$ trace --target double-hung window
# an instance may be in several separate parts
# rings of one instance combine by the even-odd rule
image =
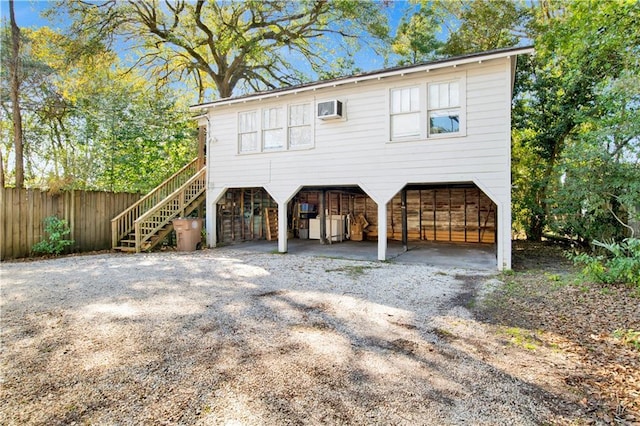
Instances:
[[[460,133],[461,118],[460,85],[458,81],[432,83],[428,85],[428,135],[447,134]]]
[[[242,153],[257,152],[259,151],[258,138],[258,128],[257,111],[250,111],[239,113],[238,120],[239,151]]]
[[[285,135],[283,127],[283,109],[280,107],[276,107],[270,108],[263,109],[262,126],[262,135],[263,147],[264,151],[282,149],[285,147]]]
[[[421,120],[420,103],[420,87],[412,87],[393,89],[391,91],[391,103],[390,107],[391,119],[390,123],[391,129],[391,140],[399,140],[420,137],[421,133],[420,118]]]
[[[238,150],[239,154],[279,151],[290,149],[301,149],[313,147],[314,143],[312,126],[313,126],[312,103],[298,104],[268,107],[259,110],[247,111],[238,113]]]
[[[289,108],[289,120],[288,124],[289,148],[295,148],[307,147],[313,145],[311,122],[311,104],[305,104],[291,105]]]

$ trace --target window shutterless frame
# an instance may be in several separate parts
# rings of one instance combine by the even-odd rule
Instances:
[[[238,113],[238,153],[248,153],[259,152],[258,127],[258,112],[255,110]]]
[[[286,145],[284,127],[283,107],[271,107],[262,110],[262,146],[264,151],[267,151],[284,149]]]
[[[390,124],[390,139],[394,141],[420,138],[422,134],[421,127],[422,110],[421,99],[422,99],[420,86],[410,86],[406,87],[400,87],[391,89],[389,98]]]
[[[313,146],[312,117],[313,107],[311,103],[303,103],[301,104],[294,104],[289,106],[288,115],[288,146],[292,149],[309,147]]]
[[[298,103],[279,106],[266,107],[259,110],[243,111],[237,114],[238,154],[247,154],[265,152],[282,151],[292,149],[307,149],[314,146],[313,123],[313,102]]]

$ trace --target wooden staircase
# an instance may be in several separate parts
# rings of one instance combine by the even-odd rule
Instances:
[[[112,249],[130,252],[139,252],[149,250],[161,242],[173,230],[172,219],[186,216],[196,209],[204,200],[206,195],[206,174],[205,167],[198,168],[202,163],[196,158],[161,184],[148,194],[112,220]]]

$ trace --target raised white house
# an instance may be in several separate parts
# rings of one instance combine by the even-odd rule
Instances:
[[[469,244],[491,244],[495,246],[498,269],[511,269],[511,105],[517,55],[532,53],[532,47],[518,47],[456,57],[413,66],[401,67],[220,100],[193,106],[201,126],[206,126],[206,224],[208,245],[254,239],[277,239],[279,252],[287,252],[289,238],[315,239],[329,243],[344,241],[377,241],[377,259],[386,260],[388,240],[415,241],[445,241]]]

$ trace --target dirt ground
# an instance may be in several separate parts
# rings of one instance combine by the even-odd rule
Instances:
[[[585,281],[564,254],[565,248],[549,243],[537,243],[517,242],[514,246],[514,274],[502,274],[503,285],[473,310],[477,320],[491,325],[495,334],[506,332],[511,342],[534,351],[543,346],[562,352],[571,360],[572,369],[551,371],[550,374],[558,374],[574,393],[581,396],[580,403],[587,414],[588,423],[617,424],[640,424],[640,290],[622,286],[606,286]]]
[[[574,270],[555,248],[520,245],[514,246],[514,273],[494,275],[470,270],[246,252],[227,248],[192,253],[157,253],[137,255],[100,254],[1,265],[0,424],[222,424],[228,425],[333,424],[531,424],[634,424],[640,421],[640,352],[615,330],[640,330],[639,298],[629,290],[574,283]]]

